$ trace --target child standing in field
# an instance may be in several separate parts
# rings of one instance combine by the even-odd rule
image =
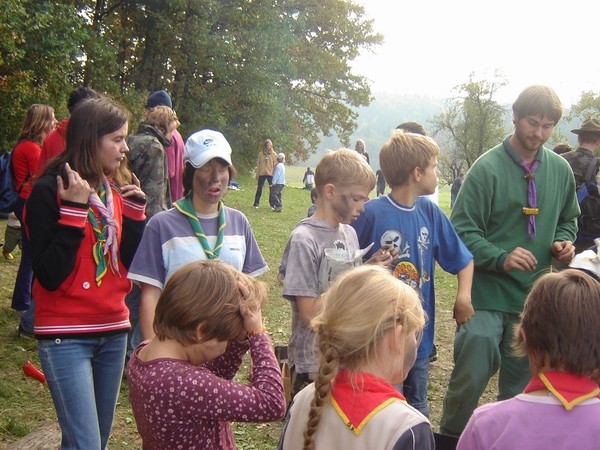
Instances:
[[[346,149],[340,149],[324,156],[316,167],[315,179],[318,196],[316,201],[317,207],[314,215],[299,222],[292,232],[282,259],[283,296],[290,301],[292,309],[292,333],[288,347],[288,353],[292,374],[292,396],[313,381],[318,370],[319,356],[314,341],[314,333],[309,327],[309,323],[322,309],[321,295],[330,285],[338,274],[361,263],[362,257],[356,233],[349,224],[360,215],[375,184],[375,174],[364,158],[356,152]],[[388,266],[392,261],[392,256],[386,249],[381,249],[371,260]]]
[[[455,232],[449,220],[438,206],[426,198],[418,197],[433,193],[438,183],[437,170],[437,157],[440,149],[431,138],[417,134],[396,130],[382,148],[380,154],[380,164],[387,182],[391,188],[391,192],[367,203],[363,214],[352,225],[356,230],[361,248],[374,243],[366,258],[383,246],[391,246],[398,252],[390,267],[391,272],[418,292],[429,320],[425,328],[415,364],[409,373],[401,388],[409,403],[425,415],[429,415],[427,400],[427,387],[429,372],[429,359],[433,346],[435,310],[434,269],[436,260],[446,272],[458,275],[458,284],[454,315],[457,325],[467,322],[473,314],[471,302],[471,286],[473,271],[472,256]]]
[[[269,338],[263,325],[261,309],[266,300],[266,285],[222,261],[214,259],[191,262],[176,271],[167,283],[157,303],[153,326],[156,336],[137,347],[128,365],[129,396],[138,429],[145,450],[182,449],[236,449],[230,422],[266,422],[280,419],[285,411],[285,401],[280,369]],[[250,383],[242,384],[233,380],[249,348],[252,361]]]
[[[538,279],[526,299],[523,313],[515,334],[514,346],[522,356],[528,356],[533,376],[522,394],[507,400],[482,406],[475,410],[460,438],[458,445],[458,450],[517,449],[537,450],[546,449],[590,449],[598,447],[597,440],[600,433],[600,388],[598,384],[600,372],[600,333],[600,283],[582,271],[569,269],[561,272],[547,274]]]
[[[419,412],[409,405],[392,383],[401,383],[415,360],[420,334],[425,323],[425,316],[417,293],[381,267],[364,266],[349,271],[342,275],[325,294],[324,310],[311,322],[322,354],[317,379],[298,394],[289,410],[278,450],[340,449],[349,450],[390,449],[398,450],[409,449],[429,450],[434,448],[434,439],[429,421]]]
[[[282,203],[282,191],[286,183],[285,178],[285,154],[280,152],[277,156],[277,165],[276,165],[273,173],[272,182],[270,186],[270,194],[269,201],[271,204],[273,211],[277,212],[281,212],[283,208]]]

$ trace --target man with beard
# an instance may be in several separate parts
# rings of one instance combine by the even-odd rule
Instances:
[[[511,343],[514,328],[518,321],[527,294],[535,280],[550,269],[553,256],[563,263],[569,263],[575,253],[573,243],[576,235],[579,210],[572,171],[564,159],[544,146],[562,114],[562,105],[554,91],[546,86],[530,86],[521,93],[513,105],[514,133],[506,137],[503,142],[480,156],[467,173],[451,215],[451,220],[458,234],[474,256],[475,269],[471,301],[476,312],[470,321],[457,327],[454,345],[454,367],[445,396],[440,431],[445,434],[460,435],[491,378],[499,369],[498,400],[508,399],[522,392],[531,376],[527,358],[513,356]]]

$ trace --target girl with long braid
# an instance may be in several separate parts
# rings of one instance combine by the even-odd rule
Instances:
[[[409,405],[393,384],[402,382],[414,363],[420,335],[426,320],[418,295],[408,286],[391,275],[384,267],[365,265],[341,275],[324,295],[324,309],[310,324],[315,331],[321,355],[319,371],[316,380],[296,395],[289,410],[284,431],[278,448],[282,450],[302,449],[307,450],[340,448],[345,450],[366,449],[434,449],[434,438],[428,419]]]

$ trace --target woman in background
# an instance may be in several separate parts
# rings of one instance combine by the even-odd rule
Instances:
[[[41,146],[46,135],[55,128],[57,122],[54,115],[54,109],[48,105],[38,104],[33,104],[27,110],[23,125],[16,145],[12,154],[12,166],[14,174],[15,188],[19,195],[14,211],[19,221],[23,224],[23,209],[32,189],[33,176],[36,172],[41,152]],[[12,300],[12,308],[18,311],[21,316],[18,333],[29,337],[33,336],[33,310],[31,290],[32,286],[32,263],[31,246],[25,228],[21,225],[21,234],[22,250],[21,259],[15,283]]]
[[[355,151],[357,152],[366,159],[367,163],[371,164],[370,163],[370,159],[368,154],[366,150],[365,142],[361,139],[357,139],[355,146]]]
[[[128,115],[123,108],[106,98],[84,100],[72,112],[66,136],[66,150],[47,164],[29,197],[24,214],[31,241],[33,257],[35,312],[35,335],[38,340],[38,351],[54,404],[62,433],[61,450],[81,449],[105,450],[109,438],[124,366],[127,333],[130,327],[128,310],[124,300],[132,285],[127,278],[127,270],[144,228],[145,196],[139,186],[139,181],[128,172],[125,161]]]

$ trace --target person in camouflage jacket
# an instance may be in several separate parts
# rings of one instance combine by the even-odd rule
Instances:
[[[157,213],[168,209],[172,206],[171,202],[166,153],[165,148],[171,145],[171,136],[179,124],[177,117],[171,108],[164,106],[159,106],[152,108],[147,108],[144,112],[144,117],[138,128],[137,132],[127,137],[127,144],[130,150],[128,156],[130,168],[140,180],[142,189],[147,195],[146,215],[148,219]]]
[[[572,130],[572,132],[578,136],[578,148],[574,151],[562,154],[572,168],[575,179],[577,190],[584,183],[586,174],[590,164],[597,164],[595,171],[595,176],[596,186],[600,185],[600,172],[598,164],[598,160],[594,160],[595,155],[595,151],[600,145],[600,121],[596,119],[587,119],[582,124],[581,128]],[[575,244],[577,253],[585,250],[594,244],[593,240],[600,235],[590,234],[589,230],[585,229],[589,217],[585,219],[582,217],[579,222],[579,230]],[[582,214],[589,216],[590,211],[587,211],[583,201],[581,204]],[[593,219],[600,221],[600,210],[597,215],[592,211]],[[600,193],[597,191],[590,194],[598,196]]]

